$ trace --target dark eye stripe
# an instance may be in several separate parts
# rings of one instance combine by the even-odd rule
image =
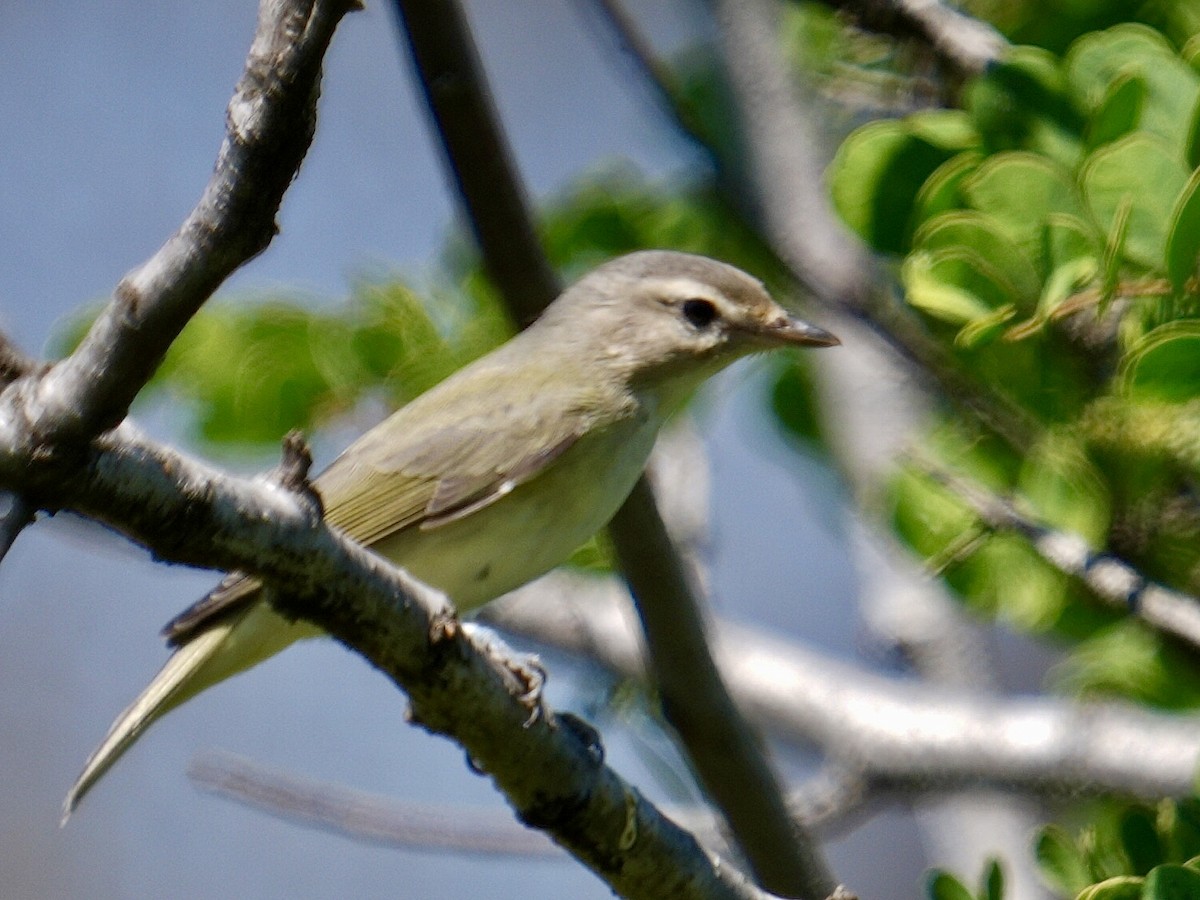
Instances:
[[[714,304],[709,300],[694,298],[683,302],[681,310],[685,318],[695,327],[699,329],[705,329],[717,318],[718,312]]]

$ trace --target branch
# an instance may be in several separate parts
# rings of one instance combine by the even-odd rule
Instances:
[[[719,622],[714,625],[717,663],[736,698],[760,725],[803,746],[816,745],[831,762],[861,773],[862,778],[899,790],[941,792],[962,787],[994,786],[1040,795],[1131,795],[1146,798],[1189,795],[1200,758],[1200,718],[1151,712],[1120,703],[1083,703],[1051,698],[1007,699],[907,680],[893,680],[753,630]],[[555,647],[592,656],[602,664],[627,677],[645,677],[637,631],[619,600],[622,592],[614,582],[562,573],[527,587],[487,608],[489,621]],[[569,606],[560,600],[565,591],[574,598]]]
[[[1008,45],[1004,37],[990,25],[952,8],[937,0],[823,0],[828,6],[848,13],[864,29],[918,40],[927,45],[959,79],[981,74],[998,60]]]
[[[719,807],[739,841],[756,847],[793,847],[787,859],[755,858],[752,863],[756,874],[766,885],[794,884],[794,871],[803,873],[804,882],[797,887],[801,896],[826,896],[835,886],[811,836],[789,814],[784,793],[778,786],[757,733],[745,723],[712,658],[705,624],[681,563],[655,505],[650,485],[642,478],[612,521],[610,533],[622,571],[634,596],[644,632],[654,648],[650,658],[653,680],[661,692],[664,714],[683,741],[711,799]],[[737,777],[710,775],[736,765]]]
[[[523,828],[510,817],[487,809],[421,804],[284,772],[227,752],[219,751],[202,754],[189,766],[188,775],[200,789],[294,824],[318,828],[352,840],[391,847],[525,858],[557,857],[558,852],[542,833]],[[843,828],[864,811],[874,792],[863,780],[843,771],[822,771],[788,798],[791,814],[811,827],[832,830]],[[716,817],[704,806],[665,809],[669,816],[711,846],[723,844]]]
[[[394,0],[421,87],[448,159],[448,167],[458,189],[487,272],[521,327],[532,321],[560,293],[561,285],[540,249],[537,232],[513,157],[497,115],[463,11],[455,1]]]
[[[706,854],[693,837],[668,820],[603,762],[603,751],[594,732],[579,720],[529,703],[530,682],[536,678],[493,639],[479,637],[448,614],[443,598],[389,563],[324,525],[307,487],[296,490],[294,465],[272,480],[234,478],[143,438],[128,424],[93,441],[82,460],[14,454],[14,419],[0,417],[0,489],[19,484],[40,508],[75,510],[113,527],[160,559],[251,572],[262,577],[278,610],[310,621],[376,666],[410,697],[412,720],[428,730],[455,738],[475,764],[493,778],[525,824],[544,830],[624,896],[652,898],[766,898],[726,862]]]
[[[1042,559],[1057,570],[1080,580],[1093,595],[1111,607],[1132,613],[1151,627],[1196,649],[1200,649],[1200,599],[1149,581],[1132,566],[1112,555],[1094,551],[1082,535],[1051,528],[1021,513],[1013,502],[1005,499],[927,459],[921,458],[915,462],[925,474],[952,492],[970,508],[988,529],[1013,531],[1023,536]]]
[[[454,809],[441,805],[430,806],[399,802],[391,798],[304,778],[265,767],[239,756],[223,752],[206,754],[193,762],[188,771],[189,777],[204,790],[298,824],[313,826],[359,841],[374,843],[386,846],[523,857],[556,857],[558,852],[542,833],[520,827],[510,816],[477,809]]]
[[[315,127],[322,58],[340,18],[357,5],[356,0],[263,0],[257,29],[241,78],[228,107],[226,133],[211,178],[199,202],[177,232],[151,258],[123,278],[110,301],[74,353],[47,373],[26,405],[33,435],[49,443],[68,437],[85,439],[119,422],[179,332],[217,287],[237,268],[266,248],[276,232],[274,216],[308,149]]]
[[[668,718],[676,725],[700,782],[721,810],[761,884],[779,893],[824,898],[836,888],[812,840],[789,819],[780,787],[758,741],[731,702],[711,662],[697,599],[681,576],[680,556],[668,539],[650,489],[643,478],[613,522],[612,537],[621,554],[626,577],[634,584],[648,640],[663,692]],[[550,301],[558,290],[557,280],[550,274],[517,173],[504,140],[468,28],[456,1],[394,0],[439,134],[442,146],[482,252],[485,266],[515,317],[524,319]],[[638,546],[654,546],[655,554],[631,552]]]

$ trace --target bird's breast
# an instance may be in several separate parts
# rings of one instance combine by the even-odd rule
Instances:
[[[446,593],[461,612],[477,607],[542,575],[559,564],[610,520],[644,469],[661,422],[646,417],[626,420],[588,433],[545,470],[495,502],[463,518],[429,530],[408,529],[382,541],[371,548],[406,568],[414,576]]]

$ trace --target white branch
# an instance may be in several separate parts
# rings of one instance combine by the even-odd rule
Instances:
[[[1121,794],[1152,798],[1189,795],[1200,758],[1200,718],[1151,712],[1132,705],[1047,698],[1011,699],[884,677],[795,644],[727,623],[714,624],[717,660],[736,698],[765,727],[799,744],[818,747],[828,758],[862,772],[864,777],[906,790],[942,792],[957,787],[996,786],[1037,794]],[[495,605],[494,622],[554,646],[595,656],[601,663],[629,676],[642,675],[641,648],[615,582],[560,575],[528,587]],[[573,596],[569,607],[560,600],[564,592]]]

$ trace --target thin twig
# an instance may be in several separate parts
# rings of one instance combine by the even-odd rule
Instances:
[[[465,17],[458,3],[393,0],[407,37],[407,44],[454,179],[488,275],[501,294],[518,324],[524,326],[534,319],[560,292],[561,284],[540,249],[536,229],[517,168],[494,105]]]
[[[193,761],[187,775],[204,790],[293,822],[318,827],[352,839],[394,847],[415,848],[485,855],[560,858],[562,853],[542,833],[521,827],[508,812],[421,805],[302,777],[263,766],[245,758],[222,752],[210,752]]]
[[[1177,591],[1148,580],[1128,563],[1110,554],[1093,550],[1084,536],[1050,527],[1021,512],[1014,503],[924,457],[914,457],[914,463],[928,476],[964,501],[988,529],[1012,531],[1025,537],[1041,558],[1056,569],[1079,580],[1096,597],[1111,607],[1132,613],[1153,628],[1196,649],[1200,649],[1200,598]]]
[[[681,738],[710,798],[721,810],[741,845],[794,847],[786,860],[756,859],[751,863],[757,876],[776,893],[794,892],[803,897],[825,897],[836,887],[812,837],[790,815],[757,733],[746,725],[714,662],[705,626],[678,555],[674,552],[648,484],[643,478],[614,517],[610,531],[617,557],[633,595],[649,646],[653,681],[661,692],[664,715]],[[736,779],[721,771],[735,764],[748,767]],[[800,884],[795,881],[797,871],[804,877]]]
[[[521,827],[509,814],[490,809],[417,803],[282,771],[225,751],[210,751],[197,757],[188,768],[189,778],[203,790],[295,824],[319,828],[350,839],[392,847],[535,859],[560,858],[560,852],[542,833]],[[790,813],[807,827],[835,833],[847,829],[871,804],[884,798],[885,792],[872,787],[857,773],[827,766],[787,798]],[[714,815],[706,807],[665,807],[663,812],[711,846],[723,843]]]

